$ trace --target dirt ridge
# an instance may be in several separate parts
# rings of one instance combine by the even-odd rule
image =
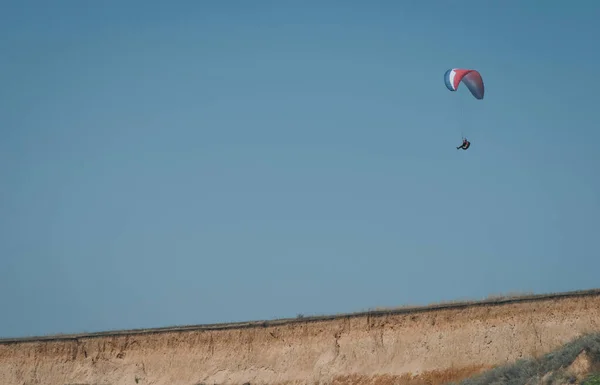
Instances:
[[[241,385],[246,383],[268,385],[350,385],[439,385],[464,378],[491,368],[525,358],[538,357],[584,335],[600,331],[600,289],[549,294],[518,296],[333,315],[228,324],[199,325],[26,338],[5,340],[0,345],[0,384],[15,385],[43,384],[50,385],[78,384],[143,385],[158,384],[181,385]]]
[[[137,329],[128,329],[80,333],[11,338],[0,338],[0,345],[29,342],[58,341],[120,336],[128,336],[149,334],[194,331],[211,331],[268,327],[275,326],[282,326],[290,324],[319,322],[353,318],[372,317],[381,317],[395,315],[430,312],[442,310],[455,310],[485,306],[500,306],[508,304],[545,301],[556,299],[600,296],[600,288],[583,290],[526,295],[502,296],[478,300],[455,301],[419,306],[408,306],[382,310],[370,310],[357,312],[326,315],[307,316],[299,318],[283,318],[271,320],[260,320],[222,323],[173,326]]]

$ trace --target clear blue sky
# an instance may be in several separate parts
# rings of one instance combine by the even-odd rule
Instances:
[[[600,1],[404,1],[187,1],[172,3],[108,1],[4,2],[0,16],[0,101],[0,335],[8,337],[101,330],[235,321],[364,310],[371,307],[419,304],[515,291],[551,292],[600,286],[600,108],[597,41],[600,36]],[[475,100],[462,85],[457,93],[448,92],[442,79],[445,70],[454,67],[476,68],[482,73],[487,88],[484,101]],[[473,142],[469,151],[456,151],[463,133]]]

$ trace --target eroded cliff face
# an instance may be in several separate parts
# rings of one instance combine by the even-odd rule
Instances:
[[[178,331],[98,337],[83,337],[61,340],[8,343],[0,344],[0,384],[46,384],[50,385],[79,384],[133,385],[160,384],[168,385],[223,384],[360,384],[441,384],[449,380],[461,379],[496,365],[546,353],[583,334],[600,330],[600,294],[499,305],[481,305],[464,308],[420,311],[406,314],[393,314],[375,317],[367,315],[329,320],[235,329]]]

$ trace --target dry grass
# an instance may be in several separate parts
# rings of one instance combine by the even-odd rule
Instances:
[[[477,376],[463,380],[459,385],[513,385],[538,384],[545,375],[548,384],[554,384],[573,383],[574,377],[571,373],[568,373],[566,369],[582,351],[586,351],[596,364],[594,370],[600,370],[600,333],[594,333],[579,338],[565,345],[561,348],[536,359],[520,360],[513,364],[496,368]],[[593,383],[593,377],[587,383]]]

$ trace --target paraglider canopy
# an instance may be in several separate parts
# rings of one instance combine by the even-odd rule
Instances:
[[[457,91],[460,83],[464,83],[474,97],[479,100],[484,99],[484,85],[482,77],[478,71],[470,69],[454,68],[446,71],[444,75],[445,86],[451,91]]]

